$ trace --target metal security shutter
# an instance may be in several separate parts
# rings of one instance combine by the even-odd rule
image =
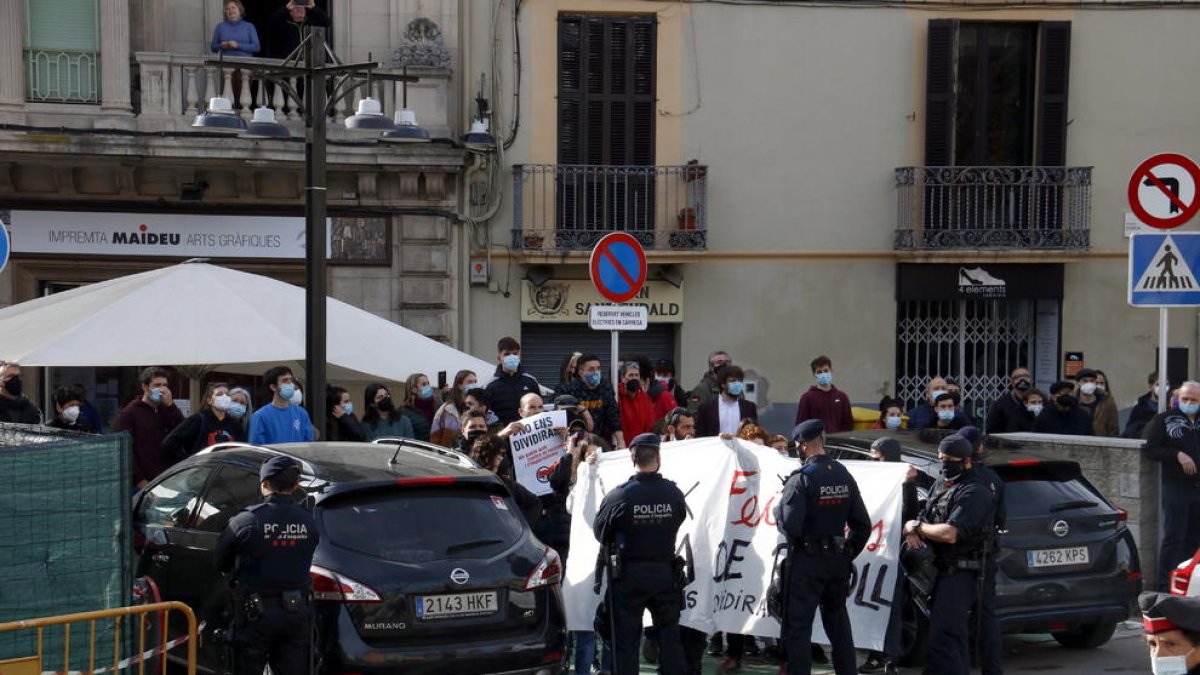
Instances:
[[[554,388],[559,382],[558,370],[569,353],[574,351],[597,354],[601,359],[605,379],[609,377],[611,334],[605,331],[593,331],[583,324],[523,324],[521,336],[522,366],[535,376],[543,386]],[[675,360],[674,343],[674,324],[651,324],[647,330],[623,332],[620,337],[620,352],[629,355],[642,354],[653,360],[664,358]]]

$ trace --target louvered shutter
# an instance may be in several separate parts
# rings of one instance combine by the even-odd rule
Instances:
[[[1036,162],[1037,166],[1066,166],[1067,105],[1070,51],[1070,22],[1045,22],[1039,25],[1039,82]]]
[[[925,166],[949,166],[953,164],[955,59],[958,21],[950,19],[932,19],[928,25],[925,129]]]

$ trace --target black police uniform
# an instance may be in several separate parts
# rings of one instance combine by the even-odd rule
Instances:
[[[303,675],[310,672],[312,640],[310,588],[310,566],[319,537],[314,519],[298,497],[273,493],[261,503],[248,507],[231,519],[219,538],[216,550],[217,566],[221,572],[231,574],[234,581],[233,675],[260,675],[269,661],[273,673]]]
[[[953,524],[957,529],[957,543],[949,544],[927,541],[932,549],[938,571],[931,610],[927,660],[924,674],[929,675],[967,675],[971,662],[968,643],[969,618],[976,601],[978,576],[982,572],[984,541],[992,537],[995,517],[994,501],[990,488],[976,468],[963,471],[956,479],[942,481],[937,484],[919,520],[931,524]]]
[[[979,621],[980,634],[977,638],[980,651],[980,665],[983,675],[999,675],[1003,672],[1002,663],[1002,634],[996,610],[996,586],[998,539],[997,534],[1005,528],[1007,513],[1005,498],[1005,483],[994,470],[986,465],[982,456],[975,454],[974,466],[979,475],[979,479],[988,489],[994,500],[994,512],[993,527],[985,561],[985,577],[983,587],[983,594],[980,600],[981,617]]]
[[[641,637],[643,612],[648,608],[658,633],[659,651],[659,672],[665,675],[683,675],[685,667],[678,622],[681,611],[681,590],[674,562],[676,535],[686,516],[685,497],[675,484],[654,471],[637,474],[605,496],[595,517],[594,533],[602,543],[610,543],[619,552],[620,568],[611,584],[611,605],[613,609],[615,668],[616,675],[635,675],[639,672],[638,649]]]
[[[1200,632],[1200,598],[1192,596],[1182,596],[1164,593],[1144,592],[1139,595],[1138,604],[1143,613],[1143,626],[1147,636],[1179,631],[1191,633]],[[1186,675],[1200,675],[1200,665],[1194,665],[1186,671]],[[1174,670],[1169,672],[1179,672]]]
[[[789,548],[786,564],[786,604],[781,639],[787,658],[787,672],[792,675],[811,673],[811,635],[815,612],[819,607],[823,624],[832,646],[832,662],[837,675],[850,675],[857,671],[852,631],[846,607],[852,563],[868,541],[871,523],[856,482],[842,464],[825,455],[817,455],[807,458],[803,468],[788,476],[776,515],[779,530],[786,536]]]

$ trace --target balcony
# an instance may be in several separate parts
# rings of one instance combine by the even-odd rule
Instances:
[[[894,244],[895,250],[922,251],[957,249],[1029,250],[1079,250],[1088,248],[1090,241],[1092,167],[910,167],[898,167],[895,172],[898,202],[898,220]]]
[[[707,166],[688,164],[675,166],[533,165],[514,165],[513,170],[513,249],[529,252],[541,251],[562,252],[589,250],[608,233],[623,231],[633,235],[647,250],[705,250],[707,233]]]

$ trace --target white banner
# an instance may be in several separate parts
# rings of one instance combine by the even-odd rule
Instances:
[[[11,217],[12,254],[37,253],[182,257],[242,258],[303,258],[305,254],[305,219],[301,217],[242,215],[207,215],[38,211],[14,210]]]
[[[513,434],[510,439],[510,453],[514,465],[516,481],[539,497],[554,492],[548,482],[551,468],[565,452],[565,442],[555,429],[566,428],[566,411],[550,411],[520,420],[525,427],[523,431]]]
[[[767,614],[765,597],[778,551],[785,543],[775,524],[774,511],[787,476],[800,467],[800,461],[782,456],[772,449],[745,442],[705,438],[662,445],[662,473],[686,494],[689,515],[678,533],[676,550],[694,568],[694,580],[686,589],[682,624],[707,633],[722,631],[768,637],[779,636],[779,624]],[[874,526],[867,548],[855,561],[852,591],[847,603],[857,648],[881,650],[896,580],[900,541],[902,486],[908,465],[900,463],[849,461],[844,463],[856,479]],[[596,466],[581,465],[573,492],[570,558],[567,565],[563,590],[570,630],[592,630],[593,618],[601,596],[593,592],[595,562],[599,549],[591,524],[604,495],[627,480],[635,472],[627,450],[602,454]],[[813,641],[828,644],[817,613]]]

